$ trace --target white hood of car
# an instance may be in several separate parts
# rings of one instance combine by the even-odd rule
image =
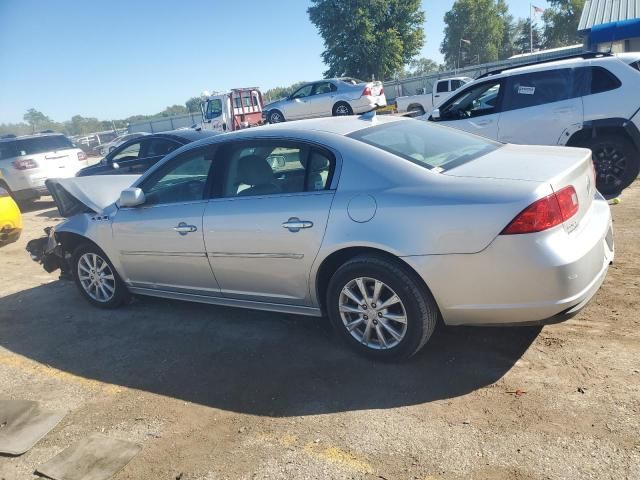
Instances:
[[[122,190],[131,187],[141,175],[97,175],[93,176],[52,179],[48,179],[45,183],[53,197],[60,213],[64,217],[69,217],[89,210],[99,214],[119,199]]]

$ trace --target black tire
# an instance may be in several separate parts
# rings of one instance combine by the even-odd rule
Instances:
[[[440,315],[436,302],[430,292],[409,268],[397,261],[374,255],[363,255],[349,260],[336,271],[330,280],[326,294],[326,310],[333,326],[350,346],[358,352],[376,360],[389,361],[406,359],[417,353],[425,344],[432,335]],[[402,338],[397,345],[386,348],[379,348],[382,342],[378,342],[378,349],[375,345],[369,346],[358,340],[346,327],[340,312],[340,302],[343,289],[356,279],[361,277],[382,282],[394,293],[399,297],[406,315],[406,329]],[[378,324],[374,319],[372,323]],[[388,336],[392,341],[394,337]]]
[[[410,105],[408,109],[409,116],[413,117],[420,116],[424,115],[426,113],[422,105],[417,105],[413,104],[415,105]]]
[[[596,187],[603,195],[613,195],[619,193],[636,179],[640,171],[640,153],[629,139],[622,135],[606,134],[592,140],[588,146],[592,151],[594,164],[596,171]]]
[[[268,119],[270,124],[281,123],[286,121],[286,120],[283,114],[278,110],[273,110],[269,112]]]
[[[108,309],[113,309],[118,307],[129,300],[130,296],[126,286],[116,271],[113,265],[104,252],[94,244],[88,242],[80,245],[74,250],[72,257],[72,274],[77,287],[83,297],[91,304],[99,308]],[[113,275],[114,281],[114,291],[111,297],[105,301],[100,301],[90,295],[81,282],[79,272],[81,271],[78,265],[81,258],[86,254],[94,254],[106,262]]]
[[[337,102],[334,106],[332,110],[332,115],[335,116],[346,116],[353,115],[353,111],[351,107],[348,103],[344,102]]]

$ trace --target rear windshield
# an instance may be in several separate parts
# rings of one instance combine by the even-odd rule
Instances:
[[[350,77],[344,77],[340,80],[351,85],[356,85],[365,83],[364,81]]]
[[[429,169],[433,169],[439,172],[453,168],[499,148],[502,144],[450,128],[436,125],[418,120],[407,120],[388,123],[368,128],[352,133],[350,137],[381,149]]]
[[[7,142],[0,142],[0,158],[5,158],[49,152],[66,149],[74,148],[73,143],[66,137],[62,135],[53,135],[40,137],[23,139],[18,139]]]

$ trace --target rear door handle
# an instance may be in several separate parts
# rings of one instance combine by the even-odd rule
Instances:
[[[184,222],[180,222],[176,227],[173,227],[173,230],[184,236],[188,233],[194,232],[197,231],[197,227],[194,225],[189,225]]]
[[[560,107],[562,108],[558,108],[554,110],[553,109],[553,113],[569,113],[573,111],[571,108],[567,108],[567,107],[564,108]]]
[[[287,221],[282,223],[282,227],[287,229],[291,232],[296,232],[300,230],[300,229],[304,229],[313,227],[313,222],[309,221],[301,220],[296,217],[292,217]]]
[[[490,124],[493,123],[493,120],[479,120],[481,121],[477,121],[476,124],[478,126],[485,126]]]

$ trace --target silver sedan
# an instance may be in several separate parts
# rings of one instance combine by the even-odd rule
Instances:
[[[271,124],[292,120],[331,116],[343,116],[364,113],[386,105],[386,99],[382,83],[378,81],[366,82],[350,78],[334,78],[309,83],[300,87],[288,97],[266,105],[263,110],[263,119]]]
[[[29,251],[50,271],[58,267],[75,281],[82,296],[95,306],[106,308],[121,306],[131,294],[135,294],[315,316],[327,315],[342,337],[354,348],[378,359],[405,358],[415,354],[428,340],[439,320],[448,325],[528,325],[565,320],[581,309],[600,288],[614,253],[609,205],[596,190],[590,151],[576,148],[505,145],[445,127],[407,119],[369,116],[315,120],[257,128],[216,136],[180,148],[141,177],[89,177],[49,181],[48,186],[66,220],[51,230],[47,238],[30,242]]]

